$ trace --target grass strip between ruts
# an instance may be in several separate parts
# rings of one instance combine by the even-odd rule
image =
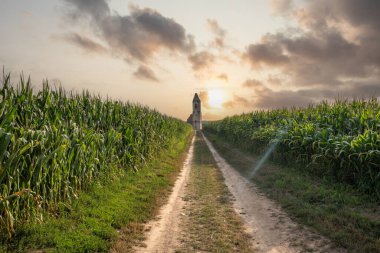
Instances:
[[[187,194],[185,197],[187,207],[185,210],[186,215],[182,216],[184,221],[183,228],[182,242],[183,244],[182,249],[175,251],[179,252],[252,252],[250,235],[246,233],[242,219],[235,211],[232,205],[231,196],[232,196],[224,182],[224,178],[215,161],[201,134],[198,131],[194,145],[194,153],[192,167],[187,185]]]

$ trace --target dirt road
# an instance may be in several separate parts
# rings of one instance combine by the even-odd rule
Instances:
[[[208,148],[216,162],[214,168],[222,172],[224,179],[218,179],[222,185],[226,184],[228,188],[227,192],[230,196],[227,204],[232,205],[236,213],[232,212],[239,219],[243,220],[244,228],[236,221],[237,226],[230,228],[223,228],[225,232],[234,229],[246,230],[253,238],[249,239],[244,238],[240,242],[252,244],[252,251],[257,252],[275,253],[312,252],[342,252],[331,249],[329,241],[292,221],[276,204],[261,193],[252,182],[242,176],[225,161],[218,153],[213,146],[203,135],[199,134],[198,141],[203,142],[204,148],[200,153],[205,154]],[[136,252],[196,252],[185,248],[181,244],[186,236],[194,239],[198,236],[186,235],[187,227],[192,226],[189,221],[195,223],[198,217],[182,219],[190,213],[194,213],[194,210],[185,210],[194,207],[194,203],[190,205],[183,200],[193,193],[193,201],[201,202],[205,192],[198,196],[194,196],[194,192],[189,194],[188,184],[192,184],[191,176],[194,173],[190,171],[201,168],[203,172],[205,168],[195,166],[192,162],[194,150],[194,139],[180,176],[175,184],[167,205],[162,208],[157,219],[147,224],[146,248],[138,248]],[[201,225],[203,236],[207,236],[208,231],[204,229],[210,229],[211,239],[220,220],[211,226]],[[202,252],[215,252],[215,245],[209,250],[202,250]],[[226,207],[218,207],[213,212],[217,211]],[[223,215],[214,213],[213,215],[218,217]],[[198,187],[196,183],[189,188]],[[201,147],[196,145],[195,150]],[[197,209],[203,208],[200,204]],[[225,223],[227,218],[222,217]],[[215,196],[216,200],[221,196]],[[187,219],[187,223],[181,222]],[[219,201],[214,204],[219,205]],[[238,250],[233,252],[242,252]]]
[[[179,225],[181,212],[184,205],[185,187],[189,174],[193,157],[194,143],[195,137],[193,137],[192,142],[182,169],[180,175],[175,183],[167,204],[162,207],[157,218],[146,225],[145,230],[148,231],[146,235],[147,240],[143,243],[147,246],[136,248],[136,252],[174,252],[174,248],[178,248],[179,244],[178,240],[180,233],[180,229]]]
[[[305,252],[343,252],[339,250],[332,249],[329,241],[321,236],[307,229],[300,226],[291,220],[286,213],[282,211],[280,207],[261,193],[250,180],[244,177],[229,165],[219,154],[215,149],[210,141],[204,137],[207,144],[224,176],[226,185],[235,198],[234,205],[236,211],[241,214],[245,222],[247,229],[251,234],[255,242],[254,245],[255,252],[282,253]]]

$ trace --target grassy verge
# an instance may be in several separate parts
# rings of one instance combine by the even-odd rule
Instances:
[[[217,168],[211,153],[201,135],[198,132],[194,145],[194,152],[193,165],[190,174],[187,189],[186,202],[187,200],[186,213],[184,221],[183,249],[176,252],[252,252],[249,235],[245,233],[241,220],[235,212],[230,201],[230,194],[223,181],[224,181],[222,174]]]
[[[170,149],[164,152],[156,159],[148,163],[136,173],[132,171],[123,172],[113,175],[111,179],[99,181],[91,186],[89,190],[81,194],[79,198],[70,206],[62,206],[60,215],[56,218],[49,216],[43,224],[30,224],[21,228],[13,239],[0,247],[0,251],[13,252],[31,252],[36,251],[41,252],[106,252],[113,248],[123,247],[123,250],[128,251],[136,241],[143,237],[143,223],[152,218],[166,198],[182,165],[184,154],[190,143],[190,134],[172,145]]]
[[[371,197],[362,194],[356,191],[351,187],[346,185],[324,180],[313,176],[291,166],[285,167],[268,162],[255,176],[253,180],[259,188],[272,198],[281,204],[284,209],[295,219],[302,224],[306,225],[313,228],[321,234],[331,239],[337,246],[346,248],[351,252],[380,252],[380,214],[379,203],[373,203]],[[222,138],[207,132],[207,136],[224,158],[243,175],[248,176],[257,160],[257,156],[239,150],[232,145],[225,142]]]

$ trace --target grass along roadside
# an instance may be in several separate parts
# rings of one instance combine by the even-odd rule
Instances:
[[[239,216],[235,213],[230,200],[231,196],[226,186],[225,186],[223,177],[215,162],[213,157],[200,133],[197,133],[196,139],[194,145],[194,154],[192,168],[190,172],[185,198],[186,203],[185,210],[185,215],[182,221],[183,232],[182,239],[182,249],[175,252],[252,252],[250,238],[248,234],[244,232],[243,224]]]
[[[321,234],[327,237],[338,246],[346,248],[350,252],[380,252],[380,212],[378,203],[372,203],[370,197],[359,193],[347,185],[327,181],[319,179],[297,169],[290,167],[282,167],[268,162],[252,179],[259,188],[269,196],[276,201],[296,220],[300,223],[311,227]],[[212,141],[214,146],[226,160],[244,176],[248,175],[257,160],[257,156],[243,152],[219,137],[210,133],[206,133],[209,140]]]
[[[179,139],[167,150],[162,152],[160,156],[148,163],[136,173],[132,171],[121,172],[112,176],[110,180],[94,183],[87,192],[81,194],[79,199],[74,202],[71,207],[62,207],[62,212],[58,218],[50,217],[42,224],[33,224],[22,227],[13,239],[0,247],[0,251],[17,252],[33,251],[44,252],[106,252],[113,248],[117,250],[121,246],[125,252],[131,249],[133,244],[142,239],[143,235],[143,223],[152,218],[163,203],[168,195],[177,175],[181,168],[184,155],[190,144],[191,134]]]

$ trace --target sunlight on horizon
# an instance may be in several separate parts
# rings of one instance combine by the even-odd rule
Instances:
[[[222,109],[223,107],[223,103],[224,103],[226,99],[225,94],[226,93],[220,90],[210,90],[209,92],[208,90],[209,102],[210,106],[217,109]]]
[[[35,86],[41,86],[42,80],[47,79],[61,84],[65,89],[86,90],[104,97],[146,105],[168,115],[186,120],[191,110],[191,100],[196,92],[202,93],[204,119],[217,119],[258,109],[267,109],[307,105],[326,100],[332,101],[338,97],[380,97],[380,69],[377,61],[379,57],[378,42],[379,34],[377,9],[357,1],[342,1],[340,5],[329,1],[263,0],[213,1],[202,1],[198,0],[185,2],[143,0],[136,2],[120,0],[99,1],[77,0],[45,0],[39,1],[17,0],[2,0],[0,4],[0,33],[8,35],[0,40],[0,64],[16,78],[21,73],[31,77]],[[330,9],[335,15],[315,12],[315,9]],[[346,13],[347,10],[359,10],[355,12]]]

